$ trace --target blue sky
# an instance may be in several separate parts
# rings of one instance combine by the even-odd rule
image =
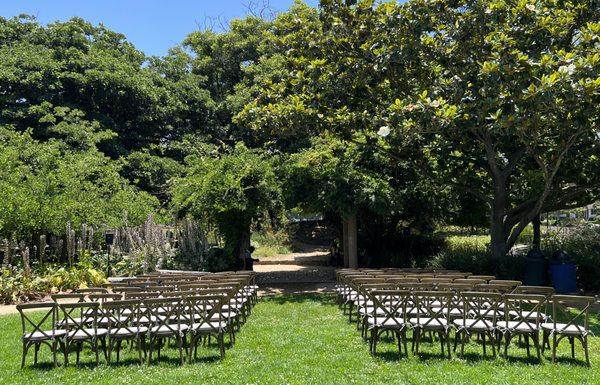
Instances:
[[[0,16],[11,17],[24,13],[35,15],[42,24],[59,20],[63,21],[75,16],[79,16],[95,24],[102,23],[112,30],[122,33],[139,49],[150,55],[165,55],[169,48],[181,42],[185,36],[211,20],[228,20],[245,16],[247,12],[246,5],[250,3],[263,3],[264,0],[100,0],[0,0]],[[295,0],[266,0],[272,9],[279,12],[288,9]],[[303,0],[314,7],[318,4],[318,0]]]

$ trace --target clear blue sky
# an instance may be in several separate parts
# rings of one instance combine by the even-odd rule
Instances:
[[[65,21],[77,15],[95,24],[102,23],[110,29],[124,34],[139,49],[150,55],[165,55],[169,48],[181,42],[185,36],[211,20],[229,20],[245,16],[247,12],[246,5],[250,3],[263,3],[264,0],[102,0],[0,0],[0,16],[9,18],[24,13],[36,16],[40,22],[46,24],[58,20]],[[271,9],[278,12],[288,9],[295,0],[268,0]],[[303,0],[314,7],[318,4],[318,0]]]

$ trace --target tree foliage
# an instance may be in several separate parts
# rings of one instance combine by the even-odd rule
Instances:
[[[180,215],[189,214],[208,223],[214,223],[225,239],[225,251],[229,257],[237,258],[246,250],[250,243],[250,232],[252,223],[264,217],[265,212],[281,210],[281,188],[271,160],[264,152],[250,149],[239,143],[233,149],[217,154],[208,152],[202,155],[193,155],[186,158],[186,175],[174,182],[173,203]]]

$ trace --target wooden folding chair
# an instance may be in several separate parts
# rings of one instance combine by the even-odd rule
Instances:
[[[488,338],[492,347],[493,356],[496,357],[496,323],[500,316],[499,305],[502,300],[502,295],[497,293],[475,292],[461,292],[460,296],[463,306],[463,317],[460,319],[455,319],[453,323],[456,329],[455,337],[454,352],[456,350],[459,339],[461,343],[461,355],[464,355],[464,347],[470,336],[474,333],[482,337],[483,353],[485,357],[486,353],[486,337]]]
[[[58,344],[62,345],[62,337],[66,334],[65,330],[56,330],[57,310],[57,305],[54,303],[31,303],[29,304],[20,304],[16,306],[21,318],[22,332],[21,338],[23,345],[22,354],[21,369],[25,366],[26,355],[31,346],[34,346],[34,364],[38,363],[38,353],[41,345],[45,345],[49,347],[52,353],[54,366],[57,367],[57,354]],[[25,313],[31,311],[41,311],[46,311],[40,316]]]
[[[199,295],[185,298],[185,302],[190,311],[190,319],[189,330],[191,333],[191,338],[188,356],[189,361],[192,362],[192,349],[194,359],[197,358],[197,346],[200,338],[213,335],[217,337],[221,359],[225,356],[224,334],[228,331],[229,326],[226,321],[222,316],[221,309],[228,299],[227,296],[219,295]]]
[[[120,300],[116,301],[103,303],[104,314],[107,320],[108,338],[108,352],[107,359],[108,363],[112,363],[112,354],[116,349],[116,362],[119,363],[121,346],[123,341],[135,341],[138,352],[140,363],[144,362],[142,351],[145,351],[145,339],[148,327],[141,323],[141,319],[144,315],[144,310],[142,309],[140,300]]]
[[[413,338],[413,347],[416,353],[418,353],[422,332],[430,331],[438,334],[440,341],[442,352],[444,355],[444,344],[446,344],[449,359],[451,355],[450,348],[450,331],[452,327],[450,320],[450,312],[453,293],[448,291],[415,291],[413,295],[416,311],[416,317],[410,318],[409,322],[414,327]]]
[[[61,310],[66,333],[64,337],[65,343],[64,355],[65,365],[68,365],[68,357],[70,348],[74,343],[76,346],[76,363],[79,364],[80,353],[84,344],[88,342],[96,356],[96,365],[100,364],[99,363],[98,342],[101,344],[105,357],[107,353],[105,340],[108,330],[103,328],[98,328],[97,320],[98,316],[99,303],[95,302],[81,302],[79,303],[74,303],[58,304],[59,309]]]
[[[151,361],[154,348],[158,347],[157,354],[160,359],[160,350],[163,340],[170,338],[175,338],[178,345],[180,356],[180,363],[184,364],[184,348],[186,341],[186,333],[189,327],[188,323],[181,318],[182,302],[182,298],[157,298],[155,299],[146,299],[142,301],[146,311],[147,317],[150,322],[148,332],[148,365]]]
[[[367,326],[370,331],[370,350],[372,355],[376,355],[376,347],[381,332],[390,331],[394,333],[398,343],[399,354],[402,354],[402,346],[404,346],[405,355],[408,355],[406,336],[406,331],[409,326],[406,321],[406,313],[407,303],[411,296],[410,292],[406,290],[377,289],[366,293],[373,305],[372,309],[367,316],[366,321]]]
[[[556,350],[561,340],[566,337],[569,341],[571,345],[571,357],[575,358],[574,340],[579,339],[584,350],[586,364],[590,366],[589,354],[588,335],[590,334],[589,323],[589,314],[591,306],[597,300],[593,297],[585,296],[559,295],[552,296],[552,322],[542,324],[543,336],[543,341],[548,341],[551,335],[553,339],[552,346],[552,361],[556,363]],[[544,349],[544,344],[542,344],[542,353]],[[559,319],[565,322],[558,322]]]
[[[542,312],[546,302],[546,297],[542,295],[532,294],[504,294],[504,309],[505,321],[498,321],[497,326],[505,341],[504,354],[506,358],[511,339],[515,335],[521,335],[525,337],[528,358],[530,355],[529,337],[533,338],[538,358],[541,362],[539,339],[540,324],[541,318],[535,315]]]

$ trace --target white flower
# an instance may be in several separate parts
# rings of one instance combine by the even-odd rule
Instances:
[[[435,100],[431,102],[431,106],[435,108],[439,107],[440,105],[440,104],[439,100]]]
[[[387,137],[390,133],[390,128],[387,126],[383,126],[381,127],[380,127],[377,133],[379,136],[383,137]]]
[[[485,13],[486,14],[491,14],[492,12],[493,11],[489,8],[486,8]]]
[[[534,4],[528,4],[525,6],[529,11],[534,12],[536,11],[536,8]]]
[[[559,67],[558,71],[561,73],[571,75],[575,72],[576,67],[574,64],[570,64],[568,65],[564,65]]]

